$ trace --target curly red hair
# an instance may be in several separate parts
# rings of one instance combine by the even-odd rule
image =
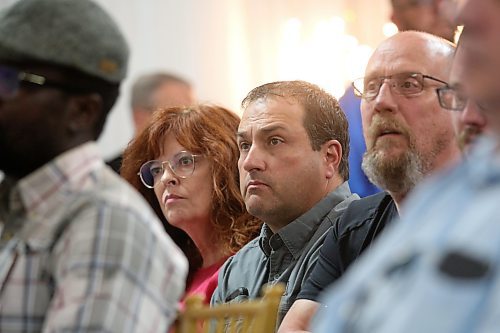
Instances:
[[[137,174],[140,167],[143,163],[160,156],[164,139],[168,134],[172,134],[181,145],[191,152],[204,155],[211,163],[211,170],[213,177],[213,185],[211,221],[218,237],[218,243],[228,255],[237,251],[245,244],[258,235],[262,223],[246,211],[245,204],[239,189],[239,174],[237,164],[239,153],[235,135],[240,121],[239,117],[232,112],[220,106],[203,104],[189,107],[176,107],[156,110],[148,127],[131,142],[124,153],[121,175],[140,191],[153,208],[161,220],[166,222],[153,190],[144,187]],[[200,263],[200,258],[192,240],[191,242],[175,227],[165,224],[168,233],[177,237],[177,242],[187,255],[191,265],[199,267]]]

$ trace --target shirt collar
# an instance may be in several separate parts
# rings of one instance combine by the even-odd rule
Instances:
[[[53,160],[17,182],[16,186],[11,189],[10,197],[19,197],[26,216],[26,221],[20,236],[28,243],[34,247],[46,246],[53,239],[53,233],[57,227],[68,203],[68,197],[75,192],[83,192],[97,181],[95,170],[102,167],[104,163],[100,155],[99,150],[95,142],[89,142],[68,151],[60,155]]]
[[[271,251],[285,245],[294,258],[298,258],[306,245],[314,234],[326,215],[330,212],[337,212],[345,209],[348,204],[346,199],[352,196],[348,183],[344,182],[320,201],[308,211],[281,229],[275,235],[265,223],[262,227],[259,242],[262,251],[269,257]]]

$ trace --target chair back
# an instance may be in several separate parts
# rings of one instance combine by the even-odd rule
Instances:
[[[177,332],[182,333],[247,333],[274,333],[276,330],[276,325],[280,301],[285,289],[284,284],[280,283],[269,286],[267,285],[263,287],[263,297],[255,300],[249,300],[239,303],[230,303],[220,304],[212,307],[203,304],[203,298],[197,295],[187,296],[184,311],[180,314]]]

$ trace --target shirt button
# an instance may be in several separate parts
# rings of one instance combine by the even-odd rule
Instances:
[[[274,276],[274,280],[278,280],[280,276],[279,274],[275,274]]]

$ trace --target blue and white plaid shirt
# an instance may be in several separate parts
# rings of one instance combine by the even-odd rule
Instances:
[[[166,332],[176,315],[177,303],[184,291],[187,268],[187,261],[181,252],[168,237],[147,203],[126,183],[105,166],[94,143],[88,143],[63,154],[48,164],[14,184],[7,179],[0,185],[0,220],[3,228],[0,243],[0,332]]]

